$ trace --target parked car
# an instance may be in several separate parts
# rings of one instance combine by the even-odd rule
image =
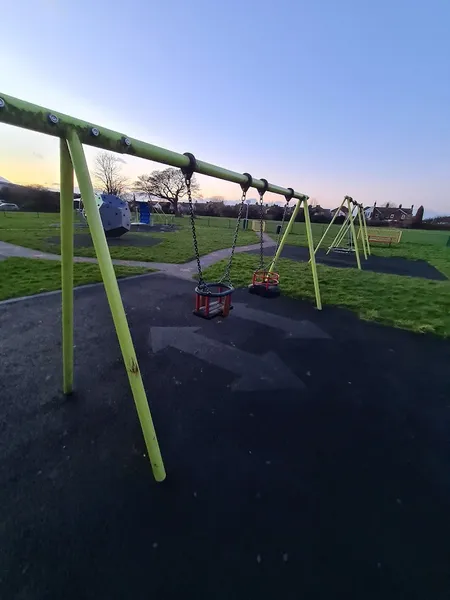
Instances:
[[[0,211],[17,211],[20,209],[19,208],[16,204],[12,203],[10,203],[0,202]]]

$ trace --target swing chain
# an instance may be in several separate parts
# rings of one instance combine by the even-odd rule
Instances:
[[[224,273],[222,277],[219,281],[226,284],[232,285],[230,274],[232,264],[238,237],[243,209],[246,199],[247,191],[251,186],[253,182],[252,176],[248,173],[243,173],[247,177],[247,181],[243,184],[241,184],[242,192],[241,201],[239,206],[237,219],[232,243],[231,252]]]
[[[264,211],[263,198],[265,193],[267,190],[269,185],[267,179],[260,179],[263,181],[264,185],[263,189],[258,191],[260,199],[259,206],[260,204],[260,237],[259,270],[264,270],[264,244],[263,233]]]
[[[201,265],[196,232],[194,207],[192,200],[191,179],[195,171],[196,163],[195,157],[189,153],[184,154],[189,158],[190,162],[189,166],[181,169],[184,175],[189,206],[190,220],[195,256],[199,278],[198,281],[198,287],[201,289],[206,288]]]
[[[282,218],[280,229],[277,237],[275,250],[274,255],[275,256],[280,244],[284,225],[290,200],[292,199],[295,193],[293,189],[294,188],[288,188],[289,192],[290,193],[284,197],[286,201],[283,213]]]
[[[290,198],[286,198],[286,201],[283,213],[282,218],[280,229],[277,237],[276,244],[276,249],[278,249],[280,242],[287,213],[287,210],[289,206]]]

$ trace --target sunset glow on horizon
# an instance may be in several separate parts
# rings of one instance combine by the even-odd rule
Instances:
[[[449,130],[450,80],[441,75],[446,71],[450,42],[444,28],[450,17],[450,6],[436,1],[398,6],[385,0],[370,6],[351,0],[337,4],[332,0],[325,0],[318,4],[250,2],[245,5],[232,0],[225,12],[220,5],[208,5],[208,17],[175,0],[153,5],[132,0],[125,11],[102,0],[93,4],[83,0],[75,5],[51,2],[56,10],[50,11],[48,0],[36,0],[27,4],[28,19],[20,19],[20,6],[10,4],[2,12],[1,92],[47,107],[181,153],[190,151],[203,160],[240,172],[246,172],[307,194],[323,206],[331,207],[347,193],[367,205],[387,201],[425,206],[439,212],[450,210],[450,139]],[[57,187],[59,180],[58,143],[56,139],[0,124],[0,176],[17,183]],[[94,30],[100,22],[103,30],[128,32],[114,37],[114,52],[94,36],[81,36],[79,43],[67,44],[66,31],[84,31],[87,14]],[[202,196],[222,195],[227,199],[239,198],[239,186],[201,176]],[[230,16],[235,12],[252,19],[253,31],[262,31],[270,21],[273,34],[258,45],[253,35],[244,35]],[[131,183],[139,175],[165,166],[126,156],[123,171]],[[170,44],[164,27],[153,29],[150,46],[147,39],[147,22],[171,22]],[[302,23],[302,42],[282,34],[296,22]],[[342,30],[352,30],[351,44],[342,42]],[[96,150],[87,147],[87,160],[92,169]],[[189,64],[180,60],[189,47]]]

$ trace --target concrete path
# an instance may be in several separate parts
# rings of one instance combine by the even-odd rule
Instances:
[[[191,280],[197,269],[197,264],[195,260],[182,264],[150,262],[114,259],[112,261],[114,265],[134,267],[142,267],[157,270],[171,275],[178,278]],[[50,260],[60,260],[60,255],[40,251],[0,241],[0,259],[15,257]],[[231,249],[229,248],[215,251],[207,255],[201,257],[201,264],[204,269],[220,261],[229,257]],[[236,247],[235,253],[249,252],[254,251],[259,249],[259,243],[250,245]],[[98,263],[97,259],[88,257],[74,257],[74,262],[85,263]],[[266,248],[273,248],[276,244],[267,234],[263,234],[264,244]]]

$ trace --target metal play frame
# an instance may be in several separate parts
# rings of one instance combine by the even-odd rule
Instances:
[[[322,236],[315,249],[314,254],[317,252],[339,214],[345,205],[347,209],[347,215],[342,225],[334,239],[327,250],[327,254],[334,249],[338,248],[347,234],[349,234],[351,239],[356,258],[358,269],[361,270],[361,263],[358,242],[358,238],[361,239],[364,256],[366,261],[371,252],[366,220],[362,204],[358,203],[349,196],[345,196],[340,205]],[[359,228],[358,235],[356,235],[355,222],[356,217],[358,221]]]
[[[166,475],[141,375],[121,297],[96,201],[83,147],[84,144],[110,151],[129,154],[182,169],[188,167],[190,163],[188,156],[159,147],[46,108],[0,93],[0,122],[60,138],[60,208],[61,230],[63,371],[63,390],[66,395],[73,392],[73,266],[74,251],[73,238],[73,172],[75,172],[82,197],[92,238],[113,320],[155,479],[162,482]],[[292,196],[298,200],[271,267],[273,267],[281,253],[288,234],[302,202],[305,210],[305,218],[317,306],[321,308],[320,294],[307,201],[308,196],[295,191]],[[197,159],[195,172],[239,184],[245,184],[248,176]],[[283,196],[290,194],[290,190],[270,183],[266,191]],[[259,190],[264,189],[264,182],[253,178],[251,186]]]

